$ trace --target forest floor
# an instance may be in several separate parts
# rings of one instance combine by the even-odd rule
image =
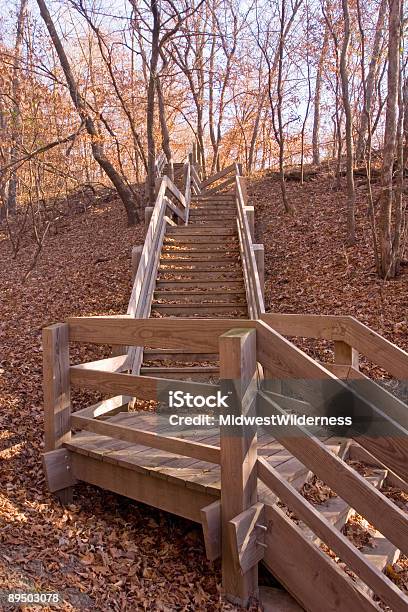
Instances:
[[[124,212],[118,202],[108,198],[82,210],[78,205],[61,217],[54,231],[50,232],[35,268],[23,283],[36,247],[28,237],[14,260],[4,227],[0,228],[0,337],[0,589],[60,591],[63,595],[63,610],[149,610],[156,611],[233,609],[220,600],[220,566],[206,561],[200,528],[192,523],[84,484],[75,487],[74,503],[65,509],[46,490],[41,464],[43,445],[41,328],[73,315],[115,314],[125,312],[130,291],[130,247],[143,241],[144,227],[126,228]],[[278,182],[264,178],[252,182],[250,190],[256,212],[258,240],[266,246],[266,301],[268,310],[294,312],[352,314],[404,348],[408,349],[407,316],[407,266],[398,280],[383,284],[375,276],[364,192],[360,187],[357,210],[358,244],[354,247],[344,248],[345,192],[332,190],[330,178],[304,184],[288,183],[288,193],[298,211],[293,218],[282,213]],[[311,344],[301,341],[302,346],[320,358],[328,355],[330,347],[323,343]]]

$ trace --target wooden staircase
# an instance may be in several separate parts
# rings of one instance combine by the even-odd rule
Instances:
[[[408,378],[408,354],[351,317],[265,313],[244,185],[237,163],[202,181],[195,158],[174,167],[175,184],[160,173],[167,171],[162,155],[157,162],[160,183],[134,283],[127,317],[91,317],[48,328],[45,335],[45,380],[51,390],[46,397],[46,440],[49,490],[58,491],[81,479],[202,523],[207,555],[210,561],[222,556],[223,588],[230,598],[245,603],[258,586],[257,565],[261,561],[305,610],[330,612],[381,611],[408,612],[408,598],[386,575],[400,554],[408,555],[408,522],[406,512],[382,493],[383,486],[393,486],[408,493],[407,405],[362,374],[358,367],[359,352],[401,381]],[[338,437],[328,428],[310,431],[297,425],[257,428],[242,426],[242,441],[220,425],[217,430],[181,429],[176,438],[165,414],[130,410],[130,398],[157,402],[159,389],[178,389],[205,395],[227,389],[232,380],[240,380],[234,400],[242,414],[285,415],[292,412],[321,417],[334,399],[350,392],[364,414],[386,423],[389,435]],[[68,342],[94,342],[128,348],[127,354],[69,367]],[[61,419],[61,397],[69,399],[69,388],[56,388],[69,380],[71,385],[99,390],[112,397],[69,416]],[[334,346],[334,363],[318,363],[291,343],[294,336],[331,341]],[[358,514],[373,528],[369,542],[358,548],[349,536],[349,521]],[[306,490],[318,478],[331,489],[330,497],[322,503],[310,503]],[[300,610],[297,604],[286,601],[287,610]]]
[[[150,316],[154,318],[172,317],[193,318],[248,318],[248,312],[237,226],[237,211],[234,193],[207,196],[204,192],[192,197],[190,208],[188,225],[169,228],[163,242]],[[176,379],[217,382],[219,374],[218,354],[199,355],[151,350],[145,350],[141,374]]]

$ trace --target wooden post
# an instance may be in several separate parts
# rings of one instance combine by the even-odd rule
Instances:
[[[256,471],[257,451],[257,443],[256,428],[241,425],[231,426],[220,424],[221,482],[222,581],[223,591],[228,599],[236,604],[246,606],[251,596],[257,597],[258,587],[258,568],[256,564],[243,574],[234,562],[233,543],[229,536],[228,522],[257,502],[257,475]],[[229,395],[227,414],[240,415],[250,415],[255,413],[256,381],[256,330],[234,329],[220,336],[220,375],[223,395]]]
[[[67,324],[56,324],[43,329],[43,382],[44,404],[45,440],[45,457],[49,457],[66,442],[71,439],[71,409],[69,363],[69,329]],[[68,504],[72,498],[72,487],[66,487],[66,478],[61,481],[60,500]],[[44,461],[45,469],[50,462]]]
[[[132,282],[132,286],[133,286],[137,272],[140,261],[143,248],[143,245],[140,245],[132,247],[131,260],[131,268]]]
[[[358,351],[348,344],[342,341],[334,341],[334,363],[342,365],[349,365],[356,369],[359,369],[359,356]]]
[[[56,324],[43,329],[43,381],[44,403],[45,437],[45,452],[58,448],[71,437],[70,424],[71,407],[70,396],[69,365],[69,329],[67,324]]]
[[[154,207],[149,206],[145,208],[145,225],[148,226],[150,222],[152,215]]]
[[[245,206],[245,213],[246,213],[249,225],[252,242],[254,241],[255,237],[255,224],[254,207],[252,206]]]
[[[260,283],[263,298],[264,297],[265,281],[265,277],[264,270],[265,272],[264,259],[264,244],[253,244],[253,246],[256,262]]]

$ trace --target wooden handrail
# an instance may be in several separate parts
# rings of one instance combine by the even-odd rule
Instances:
[[[353,317],[344,315],[317,315],[274,313],[262,313],[260,319],[283,335],[340,341],[344,342],[400,380],[408,380],[408,353]]]
[[[403,609],[399,606],[407,606],[408,602],[407,596],[377,568],[366,560],[365,556],[351,543],[349,539],[340,532],[264,459],[260,456],[257,461],[257,471],[259,479],[285,504],[320,538],[369,586],[372,590],[395,610]]]
[[[236,164],[232,162],[232,164],[225,168],[219,172],[211,176],[205,180],[201,183],[201,189],[203,190],[210,185],[231,173],[235,173],[236,168]]]
[[[259,276],[248,219],[245,210],[245,205],[244,198],[238,166],[235,164],[236,174],[236,183],[235,188],[237,212],[237,222],[244,277],[249,313],[251,318],[259,319],[265,311],[263,296]]]
[[[190,162],[187,160],[184,174],[186,179],[185,186],[185,194],[181,192],[168,176],[163,176],[160,185],[147,232],[132,290],[128,306],[127,313],[137,318],[149,317],[152,303],[156,276],[159,265],[161,251],[165,234],[168,226],[174,224],[166,213],[169,211],[186,224],[188,223],[190,202],[191,202],[191,181]],[[128,354],[127,367],[134,373],[138,374],[143,360],[143,349],[139,346],[129,347]],[[155,165],[162,171],[165,160],[159,157]]]
[[[406,554],[408,550],[408,523],[405,513],[341,459],[335,455],[319,440],[302,427],[294,425],[286,426],[282,425],[274,428],[274,436],[284,447],[339,495],[343,499],[353,507],[393,543]],[[282,415],[286,414],[279,405],[264,394],[260,392],[259,397],[261,412],[271,414]]]

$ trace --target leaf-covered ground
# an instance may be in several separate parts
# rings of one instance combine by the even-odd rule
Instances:
[[[126,228],[124,212],[116,201],[107,199],[83,212],[76,206],[76,211],[62,216],[48,237],[35,269],[23,284],[23,278],[31,262],[35,248],[31,239],[25,239],[17,259],[13,260],[4,228],[0,229],[0,407],[0,589],[20,588],[61,591],[64,599],[63,610],[203,610],[232,609],[219,598],[220,568],[206,561],[200,529],[193,524],[90,486],[77,485],[73,505],[65,509],[46,491],[41,464],[43,441],[41,350],[41,329],[48,324],[64,320],[71,315],[124,313],[130,290],[130,254],[132,245],[143,242],[143,227]],[[351,313],[407,349],[407,267],[401,278],[383,286],[375,277],[369,243],[368,224],[362,192],[357,216],[359,242],[355,248],[343,248],[345,208],[344,193],[330,190],[330,182],[289,183],[288,190],[299,211],[295,218],[282,215],[277,182],[262,178],[250,187],[257,213],[259,241],[266,244],[267,302],[269,309],[290,312]],[[328,354],[329,347],[322,345],[303,345],[320,357]]]
[[[193,524],[90,486],[77,485],[73,505],[65,509],[46,491],[41,462],[43,446],[42,373],[41,330],[45,325],[65,320],[70,315],[125,313],[130,290],[130,247],[143,241],[143,226],[130,229],[125,226],[125,216],[118,202],[108,201],[86,211],[63,216],[46,242],[37,266],[24,284],[21,280],[30,266],[35,248],[28,237],[16,260],[11,259],[11,251],[4,230],[0,234],[0,332],[1,336],[0,381],[0,590],[18,588],[60,591],[65,601],[59,610],[200,610],[232,609],[219,601],[219,568],[206,561],[200,529]]]
[[[407,351],[408,344],[408,260],[402,268],[402,274],[398,279],[384,283],[376,276],[367,206],[367,192],[363,181],[357,178],[357,199],[356,212],[357,244],[352,247],[346,247],[346,202],[345,189],[339,190],[334,189],[334,179],[324,174],[302,184],[295,181],[287,181],[288,196],[296,207],[296,214],[292,217],[284,214],[278,181],[266,178],[252,182],[250,189],[251,203],[255,205],[257,224],[257,242],[265,242],[266,304],[267,310],[278,312],[318,314],[351,314]],[[299,344],[320,359],[331,359],[329,343],[312,343],[299,340]],[[373,376],[383,376],[380,370],[365,362],[365,366]]]

